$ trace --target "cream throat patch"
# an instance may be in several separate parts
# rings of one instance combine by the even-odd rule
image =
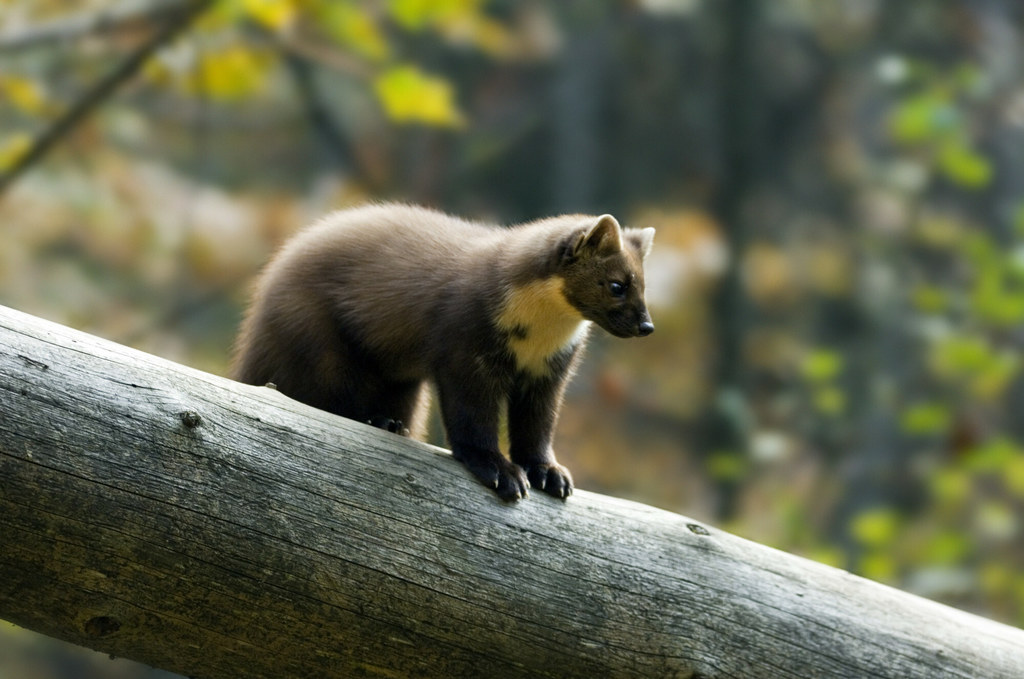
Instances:
[[[550,373],[549,358],[579,344],[585,337],[590,324],[567,300],[563,291],[565,280],[558,276],[553,276],[511,288],[506,294],[501,310],[497,318],[498,327],[509,333],[509,348],[521,370],[539,377]]]

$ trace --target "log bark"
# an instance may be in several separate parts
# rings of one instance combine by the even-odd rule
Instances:
[[[538,492],[520,503],[505,504],[481,487],[445,452],[305,407],[270,389],[245,386],[0,307],[0,617],[55,637],[196,677],[476,677],[745,677],[1018,678],[1024,675],[1024,632],[744,540],[676,514],[582,491],[563,503]]]

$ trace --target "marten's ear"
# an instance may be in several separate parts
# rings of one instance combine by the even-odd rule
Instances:
[[[622,229],[614,217],[606,214],[597,218],[591,227],[579,237],[572,253],[574,257],[582,257],[590,255],[610,255],[622,250]]]
[[[624,236],[627,242],[637,250],[642,260],[646,258],[652,248],[655,231],[654,227],[648,227],[640,229],[628,228],[624,230]]]

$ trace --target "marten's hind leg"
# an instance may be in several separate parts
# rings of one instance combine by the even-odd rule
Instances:
[[[409,383],[395,383],[385,386],[365,402],[367,411],[374,413],[365,421],[372,425],[396,433],[418,439],[422,439],[425,433],[427,417],[429,410],[429,389],[425,383],[413,382]]]
[[[251,342],[245,346],[234,373],[238,380],[253,384],[274,383],[280,392],[301,402],[338,415],[404,435],[420,436],[424,433],[429,402],[429,391],[421,380],[396,381],[383,374],[373,359],[338,335],[331,336],[329,341],[315,342],[299,333],[280,335],[265,330],[259,336],[261,342]]]

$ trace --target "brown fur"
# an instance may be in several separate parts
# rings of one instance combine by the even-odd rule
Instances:
[[[330,214],[299,233],[280,250],[261,276],[236,344],[232,375],[249,384],[275,383],[280,392],[326,411],[392,428],[406,426],[415,433],[422,431],[427,380],[436,384],[448,438],[455,456],[507,500],[525,495],[528,482],[562,498],[572,492],[571,476],[556,460],[549,444],[563,390],[591,320],[621,338],[653,331],[643,300],[643,258],[649,249],[653,230],[622,230],[612,217],[564,216],[506,229],[467,221],[422,208],[399,205],[375,205]],[[497,451],[497,421],[502,404],[508,405],[511,463]],[[625,286],[617,295],[609,292],[612,280]]]

